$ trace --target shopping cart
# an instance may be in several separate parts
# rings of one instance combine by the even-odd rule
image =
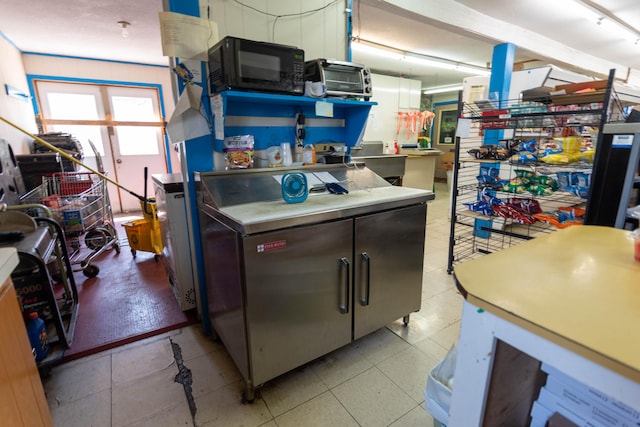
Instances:
[[[100,269],[91,262],[105,251],[112,248],[119,254],[120,249],[105,181],[96,174],[88,172],[71,172],[67,173],[57,173],[50,176],[44,176],[42,184],[23,196],[20,200],[22,204],[40,203],[49,207],[53,216],[60,224],[64,233],[71,264],[79,265],[85,276],[94,277],[98,275]]]

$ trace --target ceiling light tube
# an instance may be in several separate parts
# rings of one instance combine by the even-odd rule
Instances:
[[[395,60],[399,60],[418,65],[446,69],[472,75],[490,75],[491,71],[485,68],[465,64],[461,64],[447,59],[431,57],[410,52],[401,51],[390,47],[359,39],[355,39],[351,46],[355,50]]]
[[[361,52],[379,56],[390,59],[397,60],[402,60],[404,56],[402,54],[394,52],[389,50],[381,49],[368,45],[361,43],[352,43],[352,49],[356,50]]]
[[[604,29],[617,35],[624,39],[634,42],[640,37],[640,32],[633,26],[621,19],[613,13],[592,0],[571,0],[580,7],[573,10],[580,15],[592,21],[594,21]]]
[[[426,88],[423,91],[424,94],[434,94],[450,92],[459,91],[463,89],[463,85],[461,84],[457,84],[459,85],[451,85],[434,87]]]

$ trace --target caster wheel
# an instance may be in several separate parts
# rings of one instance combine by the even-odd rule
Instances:
[[[253,404],[255,400],[255,395],[253,391],[253,390],[249,391],[246,391],[242,393],[242,395],[241,402],[244,404]]]
[[[98,267],[94,265],[89,265],[83,269],[83,274],[87,277],[92,278],[96,277],[99,273],[99,271],[100,271]]]
[[[136,258],[137,251],[135,249],[131,249],[131,251],[133,258]]]
[[[158,254],[155,254],[154,257],[154,261],[157,262],[159,261],[160,257]]]
[[[118,254],[122,251],[121,250],[120,246],[117,243],[113,245],[113,249],[115,250],[116,254]]]
[[[87,232],[84,239],[86,246],[90,249],[94,250],[98,250],[105,246],[112,238],[113,236],[107,228],[98,227],[94,229]]]

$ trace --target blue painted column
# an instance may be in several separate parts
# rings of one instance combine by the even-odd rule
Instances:
[[[515,54],[515,45],[509,43],[505,43],[494,47],[491,66],[491,73],[488,94],[489,101],[492,101],[497,108],[506,108],[509,97],[510,86]],[[504,133],[504,130],[486,130],[484,133],[484,145],[494,144],[498,144]]]
[[[182,174],[184,183],[187,217],[190,222],[190,226],[188,230],[192,253],[192,265],[195,280],[199,290],[200,302],[202,317],[202,326],[205,333],[211,333],[211,326],[208,314],[208,305],[204,272],[203,256],[201,247],[200,230],[196,192],[194,182],[194,171],[212,171],[214,167],[213,162],[213,135],[206,135],[198,138],[188,140],[180,143]],[[168,11],[196,17],[200,16],[198,0],[168,0]],[[206,64],[202,61],[201,66],[202,83],[200,84],[203,88],[202,102],[206,109],[210,119],[212,120],[209,107],[209,100],[207,94]],[[177,81],[178,89],[181,94],[185,86],[174,76]],[[178,57],[175,62],[180,62]]]
[[[509,43],[505,43],[494,47],[491,65],[491,73],[488,94],[488,99],[493,102],[497,109],[506,108],[508,105],[509,93],[515,54],[515,45]],[[484,136],[483,145],[499,145],[505,131],[489,129],[484,131]],[[491,228],[494,220],[486,220],[476,219],[474,225],[474,232],[477,237],[484,238],[490,238],[491,232],[482,229],[482,227]],[[495,168],[500,169],[500,162],[494,163],[481,163],[480,169],[490,169]],[[491,195],[495,195],[495,191],[491,190]],[[477,198],[481,198],[480,193]]]

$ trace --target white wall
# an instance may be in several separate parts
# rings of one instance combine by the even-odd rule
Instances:
[[[5,84],[15,88],[28,95],[29,90],[20,52],[12,45],[0,36],[0,78],[0,116],[31,133],[37,132],[33,109],[30,100],[22,100],[6,95]],[[29,153],[29,143],[32,139],[5,123],[0,121],[0,138],[8,141],[16,155]]]
[[[403,123],[398,134],[398,112],[420,111],[421,81],[376,74],[372,74],[372,100],[379,104],[372,107],[363,137],[363,141],[377,141],[390,142],[397,140],[400,145],[417,143],[418,132],[407,136],[407,130]]]
[[[458,92],[449,92],[447,93],[433,94],[431,100],[432,98],[432,105],[437,103],[450,102],[454,101],[457,102],[458,100]]]
[[[221,38],[227,35],[254,40],[297,46],[305,51],[305,59],[326,58],[346,60],[346,0],[309,0],[301,1],[263,0],[242,0],[244,4],[273,15],[292,15],[327,7],[317,12],[300,16],[289,16],[277,18],[263,14],[228,0],[201,0],[201,17],[206,17],[207,3],[210,4],[210,19],[218,24],[218,33]]]
[[[171,83],[172,73],[169,67],[163,67],[80,59],[28,54],[23,55],[24,71],[29,75],[35,75],[76,79],[103,80],[111,82],[157,84],[161,85],[165,115],[164,120],[168,121],[174,109],[174,102]],[[172,171],[176,172],[180,170],[180,164],[175,150],[171,150]]]

